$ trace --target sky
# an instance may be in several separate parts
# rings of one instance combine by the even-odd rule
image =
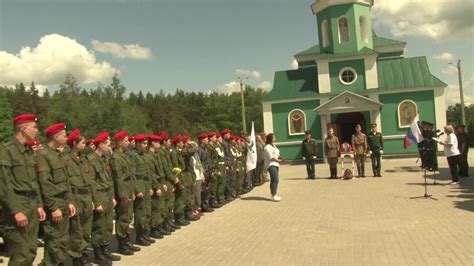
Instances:
[[[28,84],[34,81],[40,89],[54,89],[63,81],[67,73],[73,74],[82,86],[94,88],[98,82],[108,84],[116,72],[129,91],[157,92],[161,90],[172,93],[177,89],[206,92],[215,91],[227,93],[239,90],[238,77],[249,77],[245,82],[250,85],[268,90],[272,88],[275,71],[296,68],[293,55],[318,43],[316,18],[309,7],[315,0],[0,0],[0,85],[12,85],[21,82]],[[405,57],[426,56],[432,73],[448,84],[447,91],[447,104],[459,103],[458,74],[454,64],[461,59],[465,100],[466,104],[474,104],[473,44],[474,36],[474,0],[376,0],[372,11],[373,28],[379,36],[408,42]]]

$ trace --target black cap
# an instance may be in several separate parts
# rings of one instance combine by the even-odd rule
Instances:
[[[372,122],[371,127],[376,127],[378,125],[375,123],[373,123]]]
[[[311,134],[312,134],[311,131],[307,130],[305,132],[306,135]]]

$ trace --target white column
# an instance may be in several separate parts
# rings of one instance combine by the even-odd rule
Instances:
[[[270,133],[274,133],[273,128],[273,117],[272,112],[271,103],[268,103],[264,102],[263,104],[262,102],[264,128],[264,132],[267,134]]]

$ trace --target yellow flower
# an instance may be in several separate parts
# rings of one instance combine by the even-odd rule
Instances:
[[[181,173],[182,171],[182,169],[178,167],[176,167],[172,169],[173,174],[177,175]]]

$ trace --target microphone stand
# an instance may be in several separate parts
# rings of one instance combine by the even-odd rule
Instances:
[[[425,192],[423,196],[411,197],[410,198],[410,199],[425,198],[425,199],[429,198],[435,200],[439,200],[433,197],[431,196],[433,195],[428,194],[427,189],[427,172],[425,168],[424,170],[424,182]]]

